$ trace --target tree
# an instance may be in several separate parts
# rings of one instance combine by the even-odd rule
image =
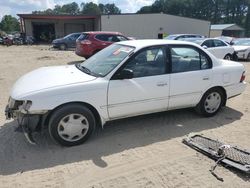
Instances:
[[[147,13],[151,13],[152,12],[151,8],[152,10],[152,6],[146,6],[142,7],[139,11],[136,12],[139,14]]]
[[[60,11],[61,13],[74,14],[78,14],[80,10],[78,4],[75,2],[71,2],[73,3],[66,4],[62,6]]]
[[[113,3],[111,4],[99,4],[98,6],[102,14],[121,14],[121,10]]]
[[[96,4],[92,2],[89,3],[81,4],[82,8],[81,13],[86,14],[96,15],[100,15],[101,13],[101,11],[97,4]]]
[[[2,18],[1,23],[1,27],[0,29],[6,32],[20,31],[20,28],[19,23],[17,19],[18,18],[13,17],[10,15],[6,15]]]
[[[250,37],[250,0],[248,2],[248,8],[246,17],[245,24],[246,33],[245,33],[247,37]]]

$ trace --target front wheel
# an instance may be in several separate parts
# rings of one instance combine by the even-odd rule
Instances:
[[[229,54],[228,54],[223,58],[226,60],[232,60],[232,56]]]
[[[60,44],[59,49],[62,50],[66,50],[67,48],[68,47],[64,44]]]
[[[214,88],[216,89],[211,89],[206,92],[203,96],[201,100],[197,106],[196,107],[196,111],[200,114],[205,116],[208,117],[214,116],[221,108],[223,103],[225,103],[225,99],[226,101],[224,94],[221,89],[220,89]]]
[[[87,140],[95,130],[96,124],[95,118],[92,112],[86,107],[82,105],[78,104],[69,104],[67,105],[62,107],[55,111],[52,115],[50,119],[49,126],[49,131],[51,138],[57,142],[58,143],[64,146],[72,146],[81,144]]]

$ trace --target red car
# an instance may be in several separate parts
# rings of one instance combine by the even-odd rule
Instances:
[[[130,40],[121,33],[117,32],[109,32],[95,31],[93,32],[86,32],[82,33],[78,39],[76,41],[76,46],[75,53],[80,56],[87,58],[91,56],[101,50],[115,42],[123,41],[126,40]]]

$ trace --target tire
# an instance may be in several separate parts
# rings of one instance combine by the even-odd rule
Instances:
[[[92,134],[95,130],[96,126],[96,121],[94,116],[92,112],[86,107],[82,105],[78,104],[68,104],[56,110],[52,115],[49,122],[49,133],[52,139],[54,140],[61,145],[66,146],[73,146],[81,144],[85,142]]]
[[[217,88],[216,88],[208,90],[206,93],[205,93],[196,107],[197,108],[195,108],[198,113],[206,117],[210,117],[215,115],[221,108],[226,102],[226,97],[221,89]]]
[[[223,58],[227,60],[232,60],[232,56],[229,54],[228,54]]]
[[[59,49],[62,50],[66,50],[67,48],[68,47],[64,44],[60,44]]]

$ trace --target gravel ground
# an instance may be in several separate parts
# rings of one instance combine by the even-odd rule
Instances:
[[[220,166],[216,167],[216,172],[225,182],[218,181],[209,171],[214,161],[182,144],[182,140],[188,133],[199,133],[226,143],[239,146],[250,151],[250,90],[249,86],[250,76],[250,63],[242,62],[247,70],[247,89],[242,95],[229,100],[226,107],[213,118],[203,118],[197,115],[192,109],[188,109],[166,112],[132,118],[111,122],[103,130],[99,130],[86,144],[69,148],[58,146],[51,141],[46,131],[35,136],[38,145],[31,145],[27,143],[23,135],[18,129],[16,121],[6,121],[4,115],[4,109],[7,102],[10,90],[15,81],[22,75],[39,67],[57,65],[73,64],[82,60],[71,51],[60,51],[50,50],[48,46],[16,46],[6,47],[0,46],[0,130],[0,187],[94,187],[99,188],[106,187],[188,187],[250,187],[250,177],[237,171]]]

